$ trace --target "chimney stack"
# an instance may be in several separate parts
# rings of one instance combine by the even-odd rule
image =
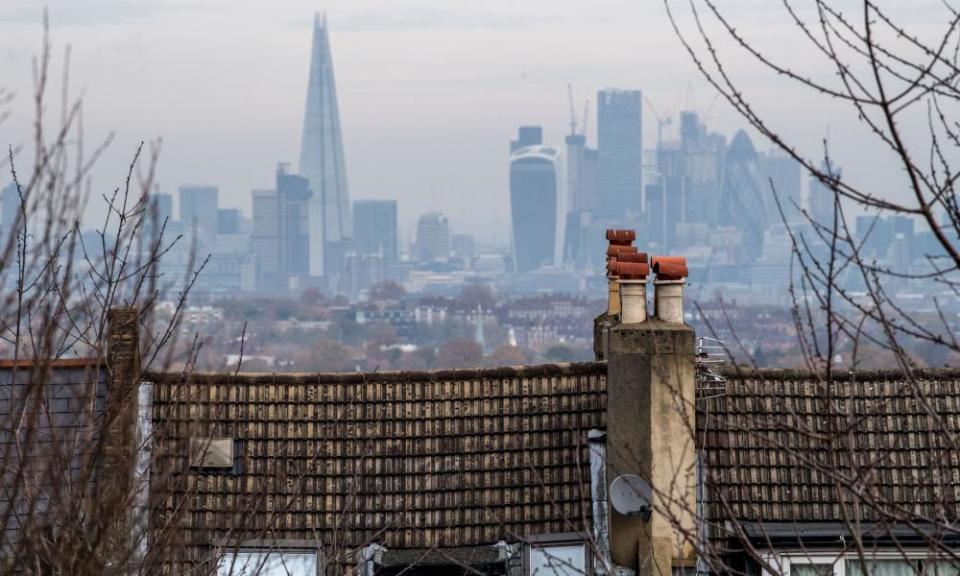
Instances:
[[[621,255],[634,254],[638,251],[632,244],[636,236],[633,230],[608,229],[605,234],[609,244],[607,251],[608,306],[606,311],[594,319],[594,351],[596,360],[605,360],[608,346],[609,329],[619,321],[621,310],[621,298],[617,262]]]
[[[696,564],[696,555],[689,539],[696,531],[696,462],[693,433],[695,429],[695,332],[683,322],[683,285],[688,273],[684,259],[680,257],[658,257],[648,260],[645,254],[619,255],[613,268],[621,283],[621,321],[609,330],[607,349],[606,479],[608,485],[622,475],[638,475],[652,487],[651,516],[647,522],[643,517],[621,514],[611,506],[609,514],[610,555],[614,564],[632,569],[640,576],[669,576],[679,569],[692,569]],[[648,318],[646,313],[645,290],[646,278],[651,270],[655,275],[654,314]]]
[[[653,259],[653,270],[656,275],[654,286],[655,292],[654,297],[655,317],[660,320],[672,324],[683,324],[684,320],[683,303],[683,286],[688,275],[685,258],[676,256],[658,257]]]

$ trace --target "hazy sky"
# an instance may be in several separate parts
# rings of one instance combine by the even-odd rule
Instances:
[[[277,161],[298,162],[313,13],[323,9],[329,18],[351,198],[392,198],[400,201],[402,232],[408,237],[417,214],[434,207],[447,213],[455,230],[475,233],[484,239],[508,240],[507,146],[519,124],[542,124],[548,143],[561,144],[568,125],[567,82],[574,85],[577,114],[581,114],[585,97],[591,98],[590,142],[595,145],[595,90],[609,86],[642,89],[660,113],[688,107],[705,113],[714,98],[671,31],[661,0],[495,0],[486,2],[333,0],[323,3],[301,0],[52,0],[48,2],[57,67],[65,44],[72,46],[71,86],[84,96],[86,137],[92,143],[114,130],[117,136],[94,176],[99,192],[121,183],[125,165],[139,140],[164,138],[158,176],[162,191],[172,193],[183,183],[212,183],[220,185],[222,206],[240,206],[249,214],[250,190],[271,186]],[[875,161],[876,148],[844,113],[760,72],[741,53],[730,51],[731,69],[782,129],[811,151],[827,133],[846,175],[861,175],[882,194],[895,194],[897,175]],[[16,93],[11,119],[0,125],[0,140],[4,146],[30,141],[32,58],[40,49],[42,3],[22,0],[4,0],[0,7],[0,84]],[[779,3],[772,0],[723,1],[740,28],[790,65],[812,66],[812,73],[830,75],[794,43]],[[923,33],[942,23],[939,0],[911,0],[908,23]],[[722,101],[711,109],[708,125],[731,136],[743,124]],[[657,125],[649,107],[644,111],[645,139],[653,147]],[[858,2],[839,1],[855,12]]]

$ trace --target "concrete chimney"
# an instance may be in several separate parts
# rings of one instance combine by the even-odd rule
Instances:
[[[654,295],[655,317],[664,322],[674,324],[683,324],[684,319],[683,304],[683,289],[688,273],[684,257],[658,257],[653,260],[653,270],[656,275],[654,286]]]
[[[655,315],[638,322],[627,322],[641,316],[628,311],[637,300],[633,280],[625,277],[624,267],[641,263],[617,262],[621,277],[623,306],[620,323],[610,330],[608,355],[607,452],[607,485],[621,475],[636,474],[648,482],[653,490],[651,519],[645,523],[641,516],[625,516],[610,508],[610,557],[615,564],[636,570],[639,576],[670,576],[675,568],[695,566],[695,550],[688,538],[696,533],[696,460],[694,444],[695,414],[695,339],[693,330],[682,322],[682,284],[675,283],[686,277],[686,272],[657,258],[653,268],[661,270],[655,284],[657,305]]]

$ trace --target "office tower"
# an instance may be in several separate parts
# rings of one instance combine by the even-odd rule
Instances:
[[[241,226],[242,216],[240,210],[235,208],[229,209],[218,209],[218,221],[217,232],[222,235],[233,234],[239,234],[241,231]]]
[[[643,180],[642,175],[643,154],[642,143],[642,96],[639,90],[608,89],[598,92],[598,152],[599,156],[597,202],[596,209],[598,216],[617,222],[625,223],[639,215],[642,209]]]
[[[417,223],[416,244],[417,261],[424,262],[445,261],[449,259],[451,248],[451,240],[448,219],[440,212],[429,212],[420,216]]]
[[[842,169],[831,165],[830,161],[825,159],[821,164],[820,172],[827,178],[827,182],[822,181],[818,176],[811,174],[809,184],[808,211],[809,215],[815,222],[828,227],[832,227],[833,223],[835,192],[831,189],[830,178],[839,181],[842,175]]]
[[[162,226],[164,221],[173,220],[173,198],[171,194],[167,194],[156,192],[149,196],[149,201],[152,209],[158,220],[158,224]]]
[[[311,60],[300,157],[300,174],[308,179],[312,195],[309,207],[309,222],[310,252],[309,273],[314,276],[324,275],[327,271],[325,260],[340,252],[339,246],[352,236],[349,198],[337,98],[329,40],[329,31],[325,16],[321,22],[319,14],[314,23]],[[330,274],[338,270],[338,263],[330,262]]]
[[[273,190],[253,190],[252,195],[252,220],[251,245],[259,266],[257,285],[262,290],[285,288],[284,282],[280,280],[280,210],[277,191]]]
[[[801,205],[802,168],[801,164],[775,147],[761,158],[761,191],[764,199],[767,222],[771,225],[781,222],[784,216],[789,222],[796,220],[799,215],[798,209]],[[779,209],[776,201],[779,200]]]
[[[757,258],[761,253],[766,225],[765,209],[758,183],[759,167],[757,153],[749,137],[744,131],[740,130],[735,135],[727,152],[725,163],[725,171],[721,194],[721,224],[737,228],[742,234],[746,258],[750,260]]]
[[[518,139],[510,141],[510,152],[512,153],[521,148],[538,145],[542,144],[542,127],[538,126],[520,126],[518,133]]]
[[[4,188],[0,197],[0,232],[3,244],[10,238],[11,231],[14,227],[19,213],[21,209],[21,204],[17,187],[16,182],[11,182]]]
[[[183,186],[179,188],[180,214],[180,221],[192,235],[195,229],[198,241],[208,248],[213,246],[215,241],[218,227],[218,188],[214,186]]]
[[[667,243],[666,232],[667,225],[666,216],[666,211],[664,207],[664,188],[662,177],[659,182],[648,184],[645,190],[645,205],[646,227],[643,231],[644,245],[649,245],[651,250],[655,250],[659,252],[665,252]]]
[[[311,248],[309,233],[309,210],[312,193],[308,180],[302,176],[288,173],[286,164],[281,163],[278,167],[276,174],[277,200],[279,205],[279,264],[280,272],[288,277],[299,278],[308,276],[310,271],[309,267]]]
[[[510,195],[512,227],[514,272],[523,273],[555,262],[559,184],[559,152],[553,147],[536,145],[517,149],[512,153],[510,161]]]
[[[165,240],[164,244],[170,244],[175,237],[179,234],[179,230],[173,230],[176,226],[173,220],[172,195],[157,192],[158,187],[155,186],[154,192],[146,197],[146,206],[142,228],[141,238],[146,242],[144,249],[148,251],[156,248],[156,241],[161,239],[159,234],[163,233]]]
[[[719,196],[726,144],[725,138],[718,134],[710,133],[695,112],[683,111],[680,115],[680,146],[681,156],[679,169],[683,176],[681,207],[681,221],[685,223],[708,224],[716,224]],[[661,172],[665,172],[664,168],[660,166]]]
[[[396,200],[358,200],[353,202],[353,226],[355,250],[361,255],[374,254],[382,254],[385,264],[389,265],[398,261],[398,227],[397,204]]]

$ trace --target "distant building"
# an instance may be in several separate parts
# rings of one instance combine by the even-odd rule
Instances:
[[[510,141],[510,152],[512,153],[521,148],[542,144],[543,139],[542,132],[542,127],[538,126],[521,126],[518,131],[518,139]]]
[[[808,212],[810,216],[815,222],[827,226],[832,226],[834,207],[835,192],[831,188],[829,182],[825,182],[815,175],[811,174],[809,183]],[[842,175],[842,169],[831,165],[828,160],[823,160],[820,170],[824,176],[839,181]]]
[[[218,209],[218,223],[217,230],[218,234],[239,234],[241,231],[242,215],[240,210],[235,208],[229,209]]]
[[[416,246],[417,261],[424,262],[445,261],[449,259],[451,248],[451,238],[449,224],[446,216],[439,212],[429,212],[420,216],[417,223]]]
[[[564,233],[563,262],[573,265],[576,270],[584,270],[597,259],[589,257],[602,249],[597,239],[602,237],[594,227],[597,195],[598,154],[596,149],[586,147],[586,137],[582,134],[570,134],[565,138],[566,150],[566,168],[567,212]]]
[[[302,278],[308,276],[311,250],[309,231],[309,204],[312,194],[308,180],[302,176],[288,173],[286,164],[280,164],[277,170],[276,179],[279,222],[279,260],[280,272],[287,277]]]
[[[309,273],[314,276],[321,276],[328,273],[325,262],[328,257],[341,255],[343,243],[352,237],[349,195],[333,66],[326,18],[317,15],[314,22],[311,60],[300,159],[300,173],[309,180],[309,185],[313,193],[309,205],[309,224],[310,250]],[[331,262],[329,273],[336,273],[340,262]]]
[[[179,206],[180,220],[191,235],[195,229],[198,241],[207,247],[212,247],[215,243],[218,226],[218,188],[214,186],[181,186],[179,190]]]
[[[390,264],[398,261],[398,223],[397,202],[393,200],[358,200],[353,202],[353,218],[354,246],[357,253],[361,255],[381,254],[385,263]]]
[[[716,225],[720,196],[720,191],[726,148],[726,139],[721,135],[709,132],[695,112],[685,111],[680,114],[680,148],[682,155],[683,194],[676,209],[680,214],[681,221],[688,223],[704,223]]]
[[[0,195],[0,233],[4,242],[8,239],[14,226],[21,208],[20,199],[16,183],[12,182],[5,187]]]
[[[467,234],[453,234],[451,238],[451,245],[453,256],[464,260],[468,262],[472,259],[475,253],[475,241],[473,235]]]
[[[639,90],[608,89],[598,92],[598,182],[596,211],[598,216],[619,222],[627,222],[631,213],[638,216],[642,209],[643,179],[642,174],[643,155],[642,138],[642,96]]]
[[[735,227],[742,233],[746,259],[753,260],[760,256],[762,250],[764,235],[767,226],[764,202],[759,187],[759,160],[758,155],[748,135],[741,129],[735,135],[727,152],[725,170],[721,194],[721,217],[724,225]]]
[[[258,290],[267,290],[285,288],[280,277],[280,209],[276,190],[253,190],[252,195],[252,218],[251,245],[258,264],[257,284]]]
[[[798,161],[775,148],[761,158],[761,189],[764,200],[767,221],[772,225],[781,222],[784,216],[790,221],[796,220],[799,215],[799,209],[802,205],[802,166]],[[776,203],[779,198],[779,209]],[[779,213],[782,208],[783,214]]]
[[[555,262],[559,185],[559,150],[539,144],[516,149],[512,154],[510,161],[510,194],[513,248],[514,271],[520,273],[528,272],[544,265],[550,265]]]

